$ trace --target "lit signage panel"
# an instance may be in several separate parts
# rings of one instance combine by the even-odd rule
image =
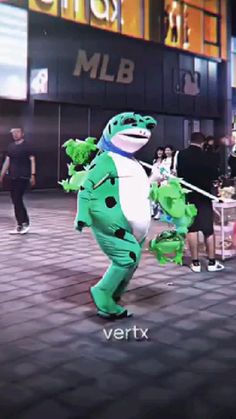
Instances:
[[[0,97],[19,100],[27,100],[27,32],[28,18],[26,10],[14,7],[1,3],[0,4]]]
[[[222,51],[220,51],[218,40],[220,32],[222,32],[226,23],[226,17],[224,16],[223,9],[226,5],[226,0],[221,0],[222,9],[220,12],[218,0],[188,0],[187,2],[180,0],[165,0],[164,21],[164,36],[165,44],[169,46],[180,48],[196,53],[219,58],[221,53],[222,58],[225,58],[225,51],[223,39],[221,40],[222,46]],[[221,25],[221,31],[218,29]]]

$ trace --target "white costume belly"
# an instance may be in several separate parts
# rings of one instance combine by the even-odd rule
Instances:
[[[150,185],[149,180],[142,166],[135,160],[121,156],[115,153],[109,152],[109,154],[112,158],[116,167],[119,180],[119,197],[122,211],[127,220],[130,224],[132,228],[134,236],[140,241],[146,236],[149,228],[151,218],[150,211],[150,204],[149,199]]]

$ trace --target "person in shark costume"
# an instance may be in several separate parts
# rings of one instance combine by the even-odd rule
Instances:
[[[97,241],[100,247],[110,260],[111,264],[100,281],[90,289],[91,295],[100,316],[114,319],[130,315],[126,309],[118,303],[127,286],[139,264],[143,245],[149,228],[151,218],[149,197],[150,187],[150,182],[143,168],[134,157],[134,153],[143,147],[150,139],[152,130],[157,123],[151,116],[142,116],[133,112],[118,114],[109,121],[98,144],[100,152],[92,162],[89,168],[88,174],[78,194],[78,209],[75,221],[75,228],[80,231],[85,227],[91,227]]]

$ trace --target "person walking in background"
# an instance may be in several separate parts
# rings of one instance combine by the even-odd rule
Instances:
[[[155,157],[153,161],[153,164],[150,179],[150,184],[154,183],[154,182],[160,185],[161,183],[162,176],[160,170],[164,157],[164,148],[162,147],[158,147],[155,153]],[[158,219],[160,218],[160,214],[159,205],[158,205],[153,202],[151,204],[152,215],[154,219]]]
[[[9,145],[6,157],[0,175],[0,184],[2,184],[5,176],[8,171],[11,179],[11,185],[10,189],[12,202],[14,206],[15,216],[17,223],[16,228],[9,234],[26,234],[29,230],[29,225],[30,223],[28,214],[23,201],[24,194],[30,182],[32,187],[35,186],[35,181],[36,169],[35,158],[24,138],[24,133],[22,128],[14,128],[10,130],[14,142]]]
[[[211,272],[219,271],[224,269],[224,267],[215,257],[215,239],[213,225],[213,207],[211,199],[204,196],[199,193],[193,191],[188,194],[187,199],[188,202],[195,205],[198,212],[193,224],[189,229],[188,238],[192,260],[190,267],[193,272],[201,272],[201,264],[199,258],[199,251],[198,234],[201,230],[204,236],[208,260],[207,270]],[[212,183],[218,176],[217,166],[214,159],[210,159],[206,152],[202,150],[205,139],[203,134],[200,132],[196,132],[191,135],[191,144],[186,150],[179,151],[177,161],[177,173],[178,177],[182,178],[186,181],[198,187],[207,192],[211,192]]]

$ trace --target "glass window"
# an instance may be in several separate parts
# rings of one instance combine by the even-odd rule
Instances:
[[[90,0],[90,25],[103,29],[110,30],[116,32],[119,30],[118,20],[119,12],[119,0],[116,0],[112,2],[105,2],[102,0]]]
[[[219,57],[219,47],[218,47],[214,45],[209,44],[205,44],[204,47],[204,51],[205,55],[217,58]]]
[[[151,39],[150,32],[150,0],[145,0],[144,5],[144,37],[146,40],[150,40]]]
[[[143,37],[143,23],[142,4],[142,0],[123,0],[121,3],[121,30],[122,34],[123,34],[136,37]]]
[[[218,40],[217,39],[217,24],[218,24],[217,20],[218,20],[216,17],[206,14],[204,16],[204,40],[211,43],[215,43],[216,44]]]
[[[203,8],[203,4],[204,0],[186,0],[186,1],[189,5],[193,5],[200,8]]]
[[[219,12],[219,0],[204,0],[204,6],[205,10],[209,11],[213,13],[218,14]]]
[[[40,2],[37,0],[29,0],[29,8],[34,11],[40,12],[56,16],[58,15],[58,10],[59,0],[55,0],[41,1]]]
[[[236,38],[231,38],[231,51],[236,53]]]
[[[83,23],[88,23],[88,21],[86,17],[86,0],[61,0],[61,17],[67,19],[80,22]]]
[[[202,24],[203,12],[197,9],[190,7],[185,4],[183,10],[183,48],[190,51],[198,53],[202,53],[202,30],[201,32]]]
[[[236,88],[236,54],[232,53],[234,54],[231,54],[231,75],[232,83],[232,87]]]
[[[171,46],[176,47],[180,47],[181,45],[181,10],[180,3],[177,1],[170,1],[166,0],[165,3],[164,19],[165,37],[165,44]]]
[[[227,1],[225,0],[221,0],[221,55],[222,59],[227,59]],[[236,43],[235,46],[236,48]]]

